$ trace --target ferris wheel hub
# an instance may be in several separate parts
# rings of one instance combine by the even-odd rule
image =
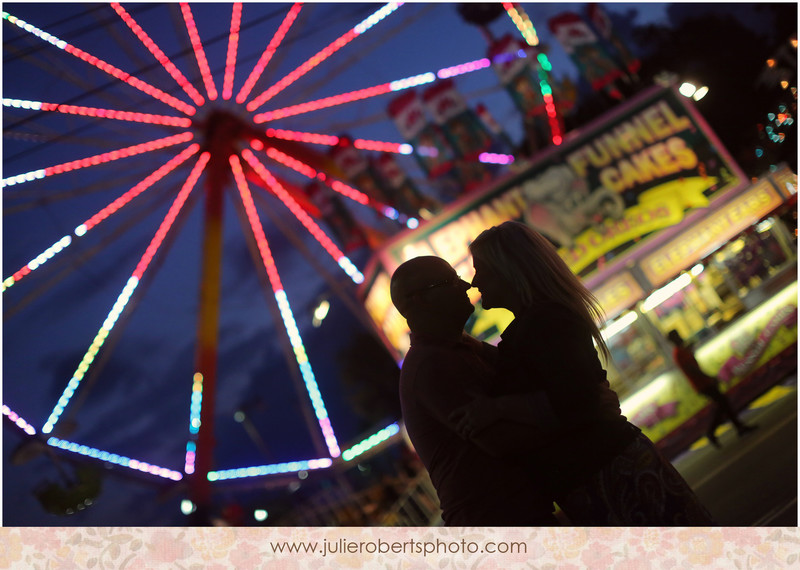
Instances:
[[[209,111],[207,115],[200,120],[195,122],[195,127],[202,139],[203,149],[215,156],[227,157],[238,152],[241,148],[242,143],[247,143],[254,138],[265,139],[265,134],[257,130],[245,119],[238,114],[227,109],[215,108]]]

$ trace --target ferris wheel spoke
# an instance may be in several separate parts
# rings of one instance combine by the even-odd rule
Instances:
[[[336,145],[339,141],[339,137],[334,135],[328,135],[315,133],[303,132],[280,129],[268,128],[265,133],[268,137],[301,142],[331,146]]]
[[[36,431],[34,427],[18,414],[12,410],[6,405],[2,403],[2,414],[9,418],[14,424],[22,430],[29,435],[35,435]]]
[[[306,101],[312,99],[315,93],[325,89],[332,79],[338,77],[350,69],[359,65],[364,53],[370,53],[378,49],[388,41],[404,32],[408,26],[412,25],[417,20],[424,19],[429,12],[435,8],[435,4],[429,4],[423,8],[403,13],[403,15],[408,14],[403,20],[392,19],[391,23],[393,27],[382,29],[380,34],[372,35],[359,41],[360,43],[358,51],[338,59],[335,66],[332,62],[326,68],[327,74],[312,81],[308,80],[303,83],[303,87],[294,94],[296,100]],[[381,118],[385,119],[385,113]]]
[[[274,202],[269,201],[268,194],[260,191],[253,195],[261,207],[260,211],[267,216],[272,223],[304,258],[311,267],[322,277],[332,290],[347,307],[355,318],[362,322],[367,330],[371,325],[370,319],[352,295],[352,290],[345,286],[348,284],[337,279],[335,275],[327,270],[320,261],[319,255],[313,252],[307,243],[302,239],[300,235],[289,226],[287,218],[276,211],[274,207]]]
[[[108,119],[187,128],[192,125],[191,118],[149,114],[110,109],[26,100],[3,98],[3,106],[41,111],[86,116],[95,118]]]
[[[27,293],[23,297],[12,304],[4,301],[3,312],[3,323],[12,318],[29,304],[43,295],[64,279],[74,272],[82,269],[107,247],[134,228],[140,225],[145,218],[149,217],[154,209],[160,209],[172,196],[173,192],[171,188],[167,188],[168,193],[160,195],[153,194],[153,199],[137,205],[138,211],[105,235],[96,243],[69,257],[60,256],[47,264],[43,271],[42,279],[47,274],[55,274],[45,282]]]
[[[310,179],[317,179],[338,193],[358,203],[368,207],[388,218],[405,224],[409,227],[416,227],[418,220],[401,214],[391,206],[375,201],[364,193],[352,187],[321,172],[317,172],[313,167],[288,155],[273,147],[267,147],[265,152],[270,158]],[[262,150],[259,145],[260,141],[255,144],[251,140],[251,145],[256,150]]]
[[[61,416],[115,325],[131,298],[147,268],[187,199],[209,159],[209,153],[203,153],[193,168],[147,248],[94,339],[46,422],[42,428],[42,433],[50,433]]]
[[[20,59],[26,61],[29,65],[38,69],[45,76],[58,76],[61,80],[74,86],[82,91],[81,97],[88,95],[95,95],[104,100],[110,105],[119,105],[122,98],[116,93],[109,92],[108,87],[117,83],[112,81],[103,86],[98,87],[87,78],[85,73],[77,73],[68,66],[64,66],[62,62],[55,63],[43,57],[38,57],[34,54],[23,54],[16,56]],[[4,130],[11,130],[19,126],[19,122],[12,123],[8,122],[4,124]],[[15,50],[5,46],[4,49]],[[31,119],[27,119],[21,122],[26,122]]]
[[[202,106],[205,102],[204,98],[182,73],[178,69],[170,59],[139,25],[133,17],[118,3],[112,1],[111,6],[142,43],[181,87],[197,106]]]
[[[135,145],[61,164],[36,170],[2,179],[2,187],[11,186],[58,174],[113,161],[148,152],[165,148],[190,141],[193,137],[193,133],[187,132]]]
[[[238,46],[241,23],[242,6],[242,2],[235,2],[232,6],[232,13],[230,30],[223,83],[223,89],[222,96],[223,100],[230,100],[232,96]]]
[[[195,56],[209,99],[213,101],[217,99],[218,95],[204,50],[191,9],[187,3],[183,2],[180,5],[181,11]]]
[[[81,390],[70,402],[67,419],[73,421],[115,350],[116,345],[121,340],[121,335],[152,282],[153,277],[163,263],[164,259],[174,242],[177,232],[171,229],[176,225],[181,226],[186,220],[186,216],[194,204],[189,202],[189,207],[185,206],[187,200],[180,196],[174,202],[142,259],[147,262],[147,266],[156,269],[141,273],[136,291],[136,295],[132,295],[130,301],[125,307],[103,346],[103,350],[93,363],[87,375],[83,380]],[[188,199],[199,175],[207,159],[202,157],[182,186]],[[191,198],[196,201],[197,193]],[[178,203],[183,199],[183,204]]]
[[[253,117],[254,123],[262,123],[278,119],[299,115],[318,110],[332,107],[377,96],[396,92],[434,82],[438,79],[450,78],[487,68],[491,65],[491,60],[484,58],[440,69],[436,72],[428,72],[373,86],[295,105],[257,114]]]
[[[104,72],[190,116],[195,114],[195,108],[122,70],[30,24],[4,11],[2,11],[3,18],[25,31],[90,64]]]
[[[244,103],[260,77],[294,22],[302,8],[303,4],[299,2],[294,4],[287,14],[265,50],[260,57],[241,89],[236,98],[236,102],[240,104]]]
[[[242,156],[245,160],[308,231],[357,285],[364,281],[364,276],[355,265],[335,244],[330,238],[275,178],[249,149],[242,149]]]
[[[309,397],[315,412],[319,426],[331,457],[338,457],[341,453],[323,400],[310,364],[283,286],[257,212],[240,162],[237,156],[233,155],[230,158],[231,169],[243,203],[250,227],[254,237],[287,333]]]
[[[365,32],[398,8],[403,3],[389,3],[384,6],[313,56],[250,102],[246,107],[248,111],[253,112],[297,80],[354,39]]]
[[[89,457],[105,462],[168,479],[175,481],[179,481],[184,477],[180,472],[156,465],[130,458],[126,456],[102,450],[55,437],[51,437],[46,440],[48,445],[70,452]]]
[[[338,136],[270,128],[265,132],[268,137],[328,146],[334,146],[338,144],[340,139]],[[413,147],[406,143],[398,143],[379,141],[364,139],[353,139],[353,146],[358,149],[409,155],[413,152]]]
[[[111,215],[127,204],[133,199],[188,159],[192,155],[200,150],[199,144],[193,144],[163,165],[132,188],[110,203],[77,227],[73,232],[76,237],[80,237]],[[68,234],[56,242],[12,275],[4,280],[2,286],[2,291],[4,291],[19,281],[72,243],[73,237]]]
[[[438,79],[445,79],[491,67],[492,61],[488,57],[468,62],[440,69],[436,72],[428,72],[382,84],[349,92],[257,114],[253,117],[253,121],[258,124],[293,116],[299,115],[377,96],[396,92],[434,82]],[[525,55],[513,54],[500,54],[496,59],[502,60],[511,57],[525,57]],[[552,90],[547,92],[552,100]],[[546,91],[549,87],[543,87]]]
[[[293,473],[310,470],[325,469],[330,467],[334,464],[330,458],[317,458],[319,459],[302,460],[287,462],[276,464],[260,465],[214,471],[208,472],[208,481],[221,481],[222,480],[264,476],[280,474]]]
[[[328,97],[258,114],[253,119],[256,124],[306,113],[317,110],[357,101],[392,92],[391,85],[388,83],[383,84],[346,93]]]
[[[365,139],[355,139],[353,142],[354,147],[358,149],[407,155],[411,154],[413,151],[413,147],[406,143],[399,143],[380,141]]]
[[[303,405],[309,395],[307,385],[297,361],[297,355],[290,340],[289,329],[286,335],[278,334],[277,338],[298,398],[298,403],[310,437],[316,453],[320,455],[329,453],[327,445],[323,438],[321,428],[313,406]],[[257,269],[264,267],[261,250],[256,240],[256,234],[252,229],[244,203],[239,194],[239,199],[232,201],[255,266],[267,301],[267,307],[270,312],[275,323],[284,322],[283,313],[275,296],[269,276],[266,271]],[[195,452],[187,446],[187,465],[189,459],[193,459],[189,452]],[[207,477],[212,480],[212,471]],[[263,197],[260,193],[256,196]]]
[[[209,152],[203,152],[190,173],[167,214],[141,259],[133,273],[133,277],[140,280],[156,252],[161,245],[169,230],[198,180],[210,158]]]

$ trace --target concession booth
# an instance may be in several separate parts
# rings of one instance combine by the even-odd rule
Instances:
[[[607,319],[601,328],[613,356],[607,366],[610,382],[621,398],[623,413],[664,449],[677,452],[703,432],[699,426],[708,401],[697,395],[673,363],[666,334],[673,329],[694,346],[699,363],[710,374],[717,375],[736,404],[745,404],[796,369],[797,315],[797,176],[786,167],[778,167],[756,179],[747,179],[691,104],[673,89],[659,87],[639,95],[591,124],[569,133],[563,143],[515,165],[510,174],[460,198],[414,229],[400,234],[374,253],[359,293],[380,337],[399,363],[410,345],[406,321],[394,310],[389,293],[390,276],[399,264],[418,255],[438,255],[451,263],[465,280],[474,274],[467,246],[482,230],[507,220],[523,221],[550,239],[569,266],[600,301]],[[472,288],[470,294],[476,308],[465,331],[494,344],[513,316],[503,309],[482,310],[478,291]]]

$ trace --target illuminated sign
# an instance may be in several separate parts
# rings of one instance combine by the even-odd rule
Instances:
[[[739,319],[731,326],[705,344],[696,351],[696,356],[703,369],[718,377],[729,387],[734,385],[744,376],[752,370],[761,366],[797,341],[798,283],[794,282],[776,295]]]
[[[697,224],[687,229],[676,239],[658,249],[641,260],[640,267],[653,286],[659,286],[681,270],[712,252],[731,238],[757,221],[781,204],[783,200],[769,181],[763,180]]]
[[[746,179],[683,97],[671,90],[656,89],[618,107],[614,112],[568,136],[564,144],[541,153],[531,164],[483,192],[466,195],[412,232],[406,232],[385,246],[378,254],[379,276],[362,293],[372,318],[401,357],[408,343],[404,321],[389,302],[388,277],[401,262],[422,255],[437,255],[452,264],[463,278],[469,279],[473,273],[467,245],[485,229],[508,220],[522,221],[555,242],[560,254],[574,272],[583,278],[591,277],[608,261],[633,254],[658,236],[659,232],[687,221],[687,213],[714,205],[731,191],[742,187]],[[466,330],[477,333],[484,331],[488,339],[508,321],[508,316],[489,312],[490,317],[478,310]],[[608,312],[618,311],[617,303],[626,302],[622,290],[608,289]],[[632,277],[625,283],[631,298],[643,295]]]
[[[600,286],[596,288],[592,291],[599,302],[604,312],[606,319],[611,319],[627,308],[634,304],[645,296],[645,293],[639,284],[629,272],[624,272],[614,276],[607,280]]]

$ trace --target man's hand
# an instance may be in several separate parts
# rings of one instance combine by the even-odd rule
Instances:
[[[448,419],[455,424],[456,431],[463,439],[468,439],[486,428],[501,419],[501,411],[493,399],[484,397],[477,399],[466,405],[451,412]]]

